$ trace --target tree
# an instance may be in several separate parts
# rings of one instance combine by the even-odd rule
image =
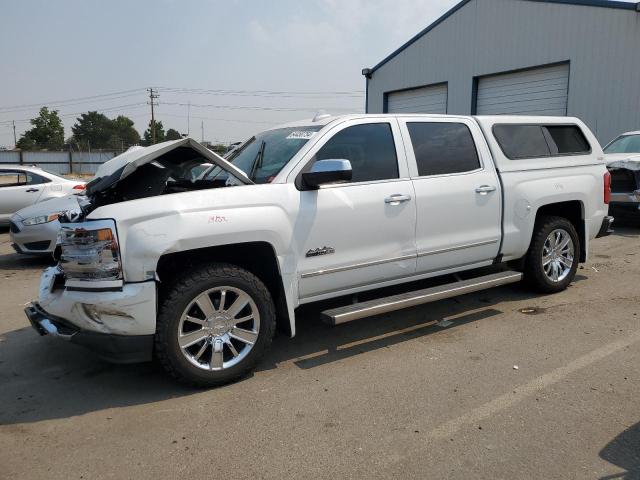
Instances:
[[[95,149],[108,148],[110,140],[113,134],[113,122],[103,114],[95,111],[90,111],[81,115],[76,119],[76,123],[71,129],[73,133],[74,139],[80,148],[85,149]]]
[[[182,138],[182,135],[176,130],[172,128],[171,128],[166,131],[165,139],[166,141],[173,140],[177,140]]]
[[[155,142],[158,143],[165,141],[165,134],[162,123],[161,121],[155,121],[155,131],[156,135]],[[150,120],[148,129],[143,133],[144,140],[144,144],[148,146],[153,144],[152,129],[152,123]]]
[[[40,150],[44,149],[57,150],[63,149],[64,141],[64,127],[56,109],[51,111],[46,107],[41,107],[38,117],[30,120],[30,124],[34,127],[24,132],[20,139],[17,143],[17,147],[24,150]]]
[[[121,115],[112,120],[113,132],[110,142],[111,148],[121,149],[125,149],[140,143],[140,136],[137,130],[133,127],[134,123],[130,118]]]
[[[112,120],[100,113],[94,111],[90,111],[77,118],[76,124],[72,128],[73,138],[71,143],[75,143],[80,149],[105,149],[124,150],[129,147],[140,143],[140,134],[133,128],[134,122],[126,116],[119,116]]]

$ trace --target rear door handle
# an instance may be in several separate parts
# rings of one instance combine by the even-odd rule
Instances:
[[[411,195],[395,194],[385,198],[385,200],[384,200],[386,204],[394,205],[398,205],[401,203],[406,202],[411,200]]]
[[[492,192],[496,190],[496,186],[485,185],[484,185],[477,187],[475,190],[475,192],[482,195],[486,195],[487,193]]]
[[[29,193],[35,192],[39,191],[39,189],[31,188],[32,189],[27,189],[26,192]]]

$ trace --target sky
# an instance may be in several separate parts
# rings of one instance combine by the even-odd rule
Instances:
[[[147,87],[158,88],[156,117],[166,128],[172,128],[196,138],[219,142],[240,141],[272,125],[310,117],[321,108],[330,113],[364,112],[364,81],[361,68],[371,67],[456,4],[458,0],[214,0],[2,0],[0,38],[0,146],[13,147],[11,120],[15,120],[18,136],[30,126],[28,120],[36,114],[40,106],[47,105],[60,111],[68,137],[76,117],[87,110],[103,111],[110,119],[120,114],[129,116],[141,134],[150,121]]]

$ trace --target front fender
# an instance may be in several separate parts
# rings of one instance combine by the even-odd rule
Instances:
[[[139,282],[155,278],[158,261],[163,255],[204,248],[251,242],[268,242],[272,247],[276,255],[286,297],[292,331],[294,332],[294,310],[297,305],[296,257],[291,218],[295,218],[295,211],[287,210],[286,206],[296,206],[295,193],[288,184],[255,185],[189,192],[148,198],[104,206],[91,213],[90,219],[113,218],[116,222],[122,258],[125,282]]]

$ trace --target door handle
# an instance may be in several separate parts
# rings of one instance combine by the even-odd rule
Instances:
[[[39,189],[31,188],[32,189],[27,189],[26,192],[29,193],[35,192],[39,191]]]
[[[398,205],[401,203],[406,202],[411,200],[411,195],[395,194],[385,198],[385,200],[384,200],[386,204],[394,205]]]
[[[492,192],[496,190],[496,186],[485,185],[484,185],[477,187],[475,190],[475,192],[482,195],[486,195],[487,193]]]

